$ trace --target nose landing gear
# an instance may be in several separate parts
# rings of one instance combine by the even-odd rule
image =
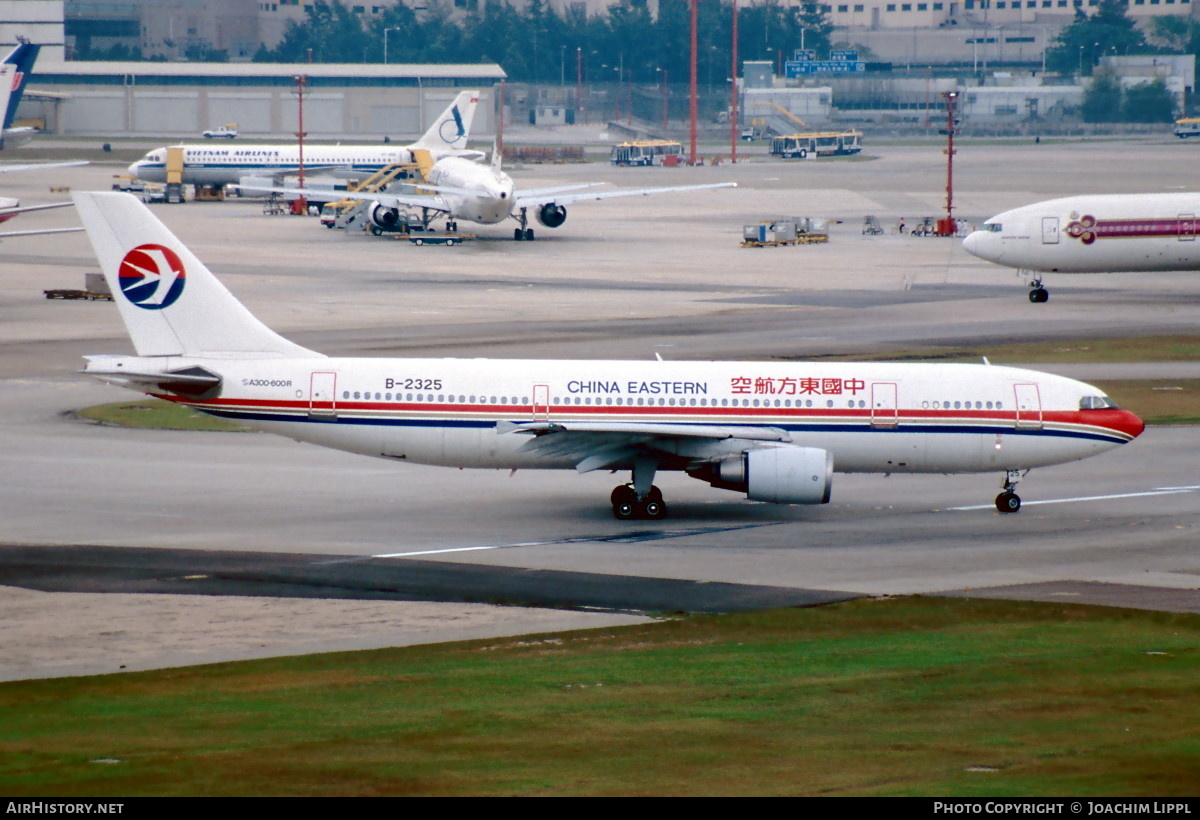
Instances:
[[[1031,289],[1028,295],[1030,303],[1044,303],[1048,301],[1049,297],[1048,290],[1044,287],[1041,274],[1033,274],[1034,278],[1028,283]]]
[[[1021,507],[1021,499],[1015,492],[1018,481],[1028,471],[1010,470],[1007,474],[1003,485],[1004,489],[995,499],[996,508],[1001,513],[1017,513]]]

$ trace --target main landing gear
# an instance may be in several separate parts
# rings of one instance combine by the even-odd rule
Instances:
[[[638,519],[655,520],[661,520],[667,516],[667,506],[664,501],[660,489],[656,486],[652,486],[646,497],[639,499],[632,484],[625,484],[614,488],[611,497],[613,516],[619,520],[634,520]]]
[[[667,516],[667,506],[663,500],[662,493],[653,483],[658,464],[652,456],[640,455],[634,461],[631,483],[618,486],[613,491],[610,498],[614,517],[620,520],[632,520],[637,519],[660,520]]]
[[[1001,513],[1017,513],[1021,507],[1021,499],[1015,492],[1018,481],[1025,474],[1018,470],[1009,470],[1007,474],[1003,485],[1004,489],[995,499],[996,508]]]
[[[519,241],[535,241],[535,236],[534,229],[528,227],[528,216],[526,207],[522,207],[517,214],[512,217],[519,222],[519,227],[514,230],[514,240]]]

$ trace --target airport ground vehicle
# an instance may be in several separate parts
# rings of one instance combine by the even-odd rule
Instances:
[[[681,163],[682,147],[680,143],[666,140],[643,140],[626,142],[613,146],[610,153],[610,161],[612,165],[625,166],[677,165]]]
[[[213,129],[204,130],[203,135],[206,138],[224,138],[233,139],[238,136],[237,124],[233,123],[228,123]]]
[[[810,132],[779,136],[772,138],[770,152],[772,156],[783,158],[807,158],[858,154],[862,150],[861,139],[862,135],[859,131],[849,130],[844,131]]]
[[[1173,132],[1178,138],[1200,137],[1200,117],[1193,117],[1189,118],[1183,118],[1176,120],[1173,128]]]

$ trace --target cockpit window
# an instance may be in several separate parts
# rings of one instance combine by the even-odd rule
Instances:
[[[1002,231],[1002,223],[988,222],[980,226],[980,230],[998,233]]]
[[[1080,401],[1080,410],[1109,409],[1116,409],[1117,405],[1108,396],[1083,396]]]

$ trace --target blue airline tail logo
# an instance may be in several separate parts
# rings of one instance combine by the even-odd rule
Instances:
[[[452,144],[465,136],[466,132],[461,115],[457,106],[453,106],[451,110],[452,118],[444,120],[439,129],[439,134],[446,144]]]

